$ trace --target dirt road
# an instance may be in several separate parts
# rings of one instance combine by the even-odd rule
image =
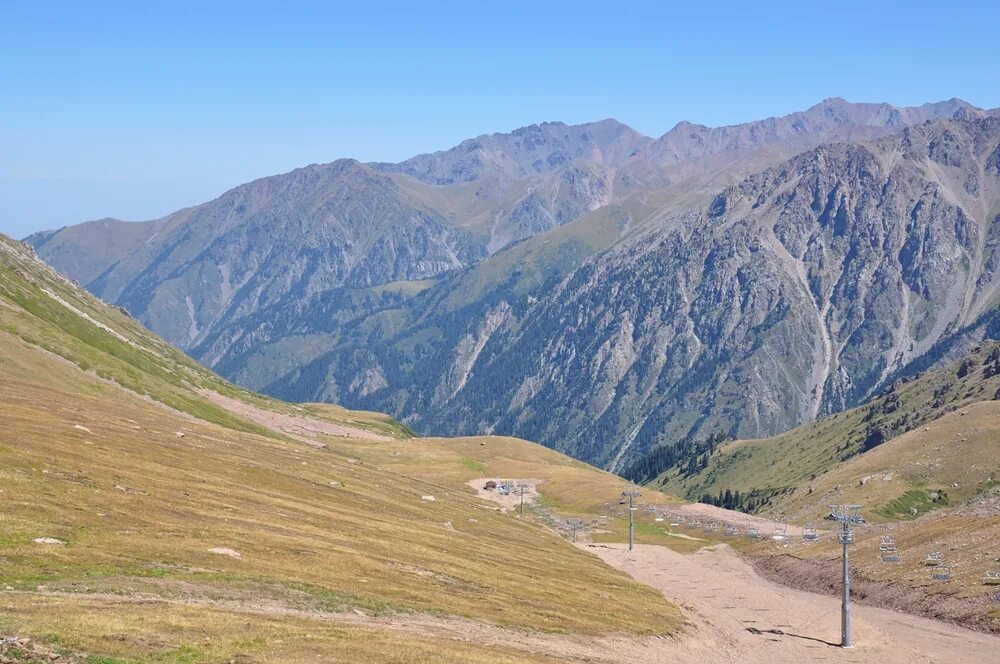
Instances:
[[[684,556],[661,546],[639,545],[630,554],[623,545],[585,545],[580,546],[642,582],[661,590],[666,597],[683,608],[692,622],[689,635],[671,646],[670,661],[731,662],[761,663],[852,662],[887,664],[924,662],[947,664],[1000,664],[1000,638],[935,621],[877,608],[853,605],[855,648],[845,650],[837,646],[840,638],[840,603],[837,598],[785,588],[760,577],[728,547],[723,546]]]
[[[813,662],[854,662],[864,664],[1000,664],[1000,638],[923,618],[872,607],[854,606],[856,647],[847,651],[838,646],[841,610],[837,598],[790,589],[761,578],[727,546],[684,556],[662,546],[640,545],[630,554],[623,545],[582,544],[578,546],[662,592],[682,608],[689,623],[678,637],[648,637],[564,635],[522,631],[455,617],[403,614],[373,615],[350,611],[341,613],[302,609],[279,602],[230,600],[193,597],[125,596],[95,593],[0,591],[0,597],[27,597],[95,605],[145,603],[209,607],[238,614],[294,617],[337,624],[355,625],[528,652],[567,662],[658,664],[665,662],[684,664],[801,664]]]

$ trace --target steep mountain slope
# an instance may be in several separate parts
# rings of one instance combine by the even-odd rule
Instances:
[[[610,121],[571,127],[556,123],[526,128],[513,134],[475,139],[479,148],[465,144],[454,150],[479,164],[485,143],[498,164],[495,169],[478,168],[467,179],[455,178],[455,186],[439,186],[402,174],[414,169],[409,162],[395,169],[383,164],[369,166],[345,159],[247,183],[206,204],[183,210],[160,220],[135,224],[106,220],[35,235],[30,240],[44,259],[103,298],[124,306],[168,340],[188,349],[198,344],[218,324],[233,324],[262,305],[286,303],[317,294],[337,294],[342,290],[431,277],[467,265],[515,241],[558,226],[612,200],[611,169],[648,141],[623,125]],[[539,159],[545,166],[526,168]]]
[[[0,478],[4,490],[0,622],[4,633],[28,634],[73,650],[122,658],[99,661],[302,661],[318,655],[345,662],[373,656],[385,661],[406,661],[416,653],[425,661],[554,661],[519,631],[527,628],[563,632],[581,646],[599,650],[600,634],[613,632],[623,644],[641,634],[665,634],[677,629],[678,612],[660,596],[557,538],[539,517],[502,513],[477,498],[466,482],[488,467],[491,473],[530,472],[547,500],[587,511],[619,494],[623,481],[536,445],[513,439],[408,440],[397,437],[387,420],[328,407],[301,408],[250,394],[228,385],[141,329],[134,321],[74,287],[33,258],[29,249],[0,236]],[[293,417],[316,426],[291,435],[252,421],[281,422]],[[368,454],[409,462],[405,473],[367,461]],[[590,487],[585,500],[573,495],[570,485]],[[415,466],[425,452],[433,462],[427,471]],[[574,593],[564,593],[566,579],[573,579]],[[349,431],[323,428],[338,421]]]
[[[467,281],[500,256],[425,290],[404,304],[339,332],[337,350],[293,371],[267,390],[302,398],[335,398],[357,405],[386,407],[419,428],[528,434],[549,445],[606,466],[665,442],[717,432],[743,436],[774,433],[866,400],[895,373],[996,305],[997,218],[1000,213],[1000,119],[949,120],[913,128],[871,144],[834,144],[813,150],[726,189],[704,207],[670,213],[600,254],[572,265],[567,273],[535,278],[536,287],[519,291],[519,274],[471,302],[462,299]],[[359,375],[373,376],[371,382],[353,383]]]
[[[233,410],[235,403],[282,419],[307,414],[304,409],[244,390],[225,381],[151,333],[120,308],[108,306],[40,262],[30,247],[0,235],[0,308],[0,331],[69,363],[97,378],[158,403],[179,414],[203,420],[235,430],[271,435],[275,433]],[[327,430],[364,437],[373,432],[395,434],[406,433],[405,427],[382,414],[355,412],[328,406],[315,416],[327,425]]]
[[[992,489],[992,476],[1000,477],[1000,467],[995,459],[996,432],[991,420],[1000,402],[994,401],[1000,393],[1000,343],[988,341],[960,360],[908,380],[898,381],[865,405],[823,418],[772,438],[735,441],[694,452],[705,461],[690,473],[681,465],[662,474],[655,483],[669,491],[695,498],[737,490],[757,503],[769,498],[766,511],[798,521],[823,516],[829,503],[864,503],[874,516],[912,489],[932,488],[945,490],[953,507]],[[949,502],[922,504],[920,511],[946,506]]]
[[[84,285],[118,304],[227,376],[285,398],[338,401],[395,413],[423,431],[516,432],[601,464],[613,465],[662,441],[719,427],[743,435],[772,433],[862,400],[884,377],[932,347],[955,324],[989,308],[988,284],[969,290],[964,304],[938,312],[942,293],[970,274],[984,274],[990,246],[982,236],[969,245],[965,216],[984,226],[996,180],[960,130],[953,150],[940,139],[933,158],[890,141],[881,147],[828,147],[717,192],[747,174],[832,139],[865,138],[897,133],[912,123],[943,117],[977,118],[986,114],[956,100],[911,109],[830,99],[799,114],[715,130],[683,123],[654,142],[612,121],[569,127],[555,123],[474,139],[446,152],[420,156],[399,165],[336,162],[245,185],[204,206],[182,211],[96,255],[117,261]],[[95,234],[65,230],[32,238],[41,255],[72,276],[95,274],[94,259],[80,269],[69,259],[97,240]],[[903,234],[931,233],[883,266],[869,236],[886,232],[902,251]],[[907,278],[877,300],[856,279],[891,277],[905,269]],[[931,187],[911,229],[895,212],[916,210],[921,186]],[[965,269],[940,258],[959,249],[974,261]],[[785,376],[775,384],[763,378],[776,370]],[[755,349],[756,339],[766,337],[772,345]]]
[[[995,488],[1000,485],[1000,460],[996,453],[1000,439],[1000,402],[991,400],[975,402],[912,429],[820,475],[806,487],[799,487],[775,500],[771,512],[789,515],[798,521],[825,515],[817,504],[864,504],[873,521],[907,520],[944,508],[983,504],[991,504],[993,513],[1000,497]]]

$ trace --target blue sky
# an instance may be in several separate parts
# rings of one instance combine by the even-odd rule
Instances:
[[[246,180],[340,157],[396,161],[417,153],[450,147],[464,138],[548,120],[573,123],[614,117],[649,135],[660,135],[682,119],[712,125],[735,123],[800,110],[830,96],[907,105],[959,96],[981,107],[1000,107],[1000,64],[995,31],[1000,21],[1000,3],[822,3],[638,3],[349,3],[164,3],[69,3],[0,1],[0,231],[16,236],[103,216],[145,220],[209,199]]]

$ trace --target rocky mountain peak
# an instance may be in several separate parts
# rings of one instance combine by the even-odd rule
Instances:
[[[977,320],[1000,300],[1000,171],[999,120],[956,100],[908,108],[829,99],[799,113],[716,129],[683,121],[654,141],[613,120],[577,125],[549,122],[484,136],[398,164],[363,164],[351,159],[313,165],[237,187],[215,200],[147,223],[91,222],[31,238],[41,256],[229,377],[291,400],[330,400],[368,409],[389,410],[428,432],[520,434],[609,466],[654,445],[719,431],[741,435],[766,435],[857,403],[903,367]]]

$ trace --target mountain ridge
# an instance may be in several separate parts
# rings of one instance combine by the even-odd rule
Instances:
[[[386,375],[396,373],[395,361],[412,367],[399,382],[399,395],[381,403],[428,393],[399,413],[433,413],[439,426],[488,431],[499,422],[498,430],[529,431],[552,446],[561,438],[526,421],[537,398],[537,421],[573,433],[576,420],[614,426],[612,437],[627,440],[630,432],[639,440],[636,452],[663,439],[677,439],[699,428],[714,430],[721,412],[730,412],[722,429],[738,425],[748,434],[783,430],[828,410],[837,410],[865,399],[893,369],[937,342],[952,321],[967,322],[970,306],[989,307],[997,284],[969,272],[973,264],[990,265],[996,259],[981,254],[994,217],[978,217],[980,241],[970,242],[970,218],[955,199],[972,200],[968,191],[980,176],[976,162],[988,161],[998,139],[995,119],[919,127],[873,148],[840,143],[816,149],[724,191],[698,213],[680,212],[663,229],[590,258],[564,278],[535,291],[536,303],[505,297],[501,288],[483,300],[475,314],[448,314],[427,329],[427,316],[440,305],[432,295],[448,281],[413,298],[413,306],[427,300],[426,314],[415,308],[413,329],[391,342],[398,326],[379,333],[379,323],[350,334],[370,340],[351,362],[349,346],[325,368],[304,368],[302,374],[320,377],[305,390],[334,388],[324,398],[348,397],[343,381],[366,366]],[[764,325],[751,335],[777,354],[768,372],[753,368],[755,345],[747,346],[747,367],[732,366],[720,374],[735,381],[720,394],[733,393],[705,420],[695,403],[705,398],[692,382],[716,375],[710,364],[697,371],[679,358],[703,356],[707,347],[727,358],[755,325]],[[637,430],[629,411],[627,381],[647,385],[635,398],[661,399],[666,392],[682,400],[670,408],[690,413],[687,424],[648,416]],[[983,155],[969,156],[966,171],[952,165],[945,176],[930,155],[948,161],[947,147],[962,127],[981,128],[989,138]],[[457,404],[434,396],[436,376],[467,363],[449,352],[468,342],[474,369],[457,371],[462,387]],[[693,270],[679,278],[695,287],[702,280],[700,255],[704,255],[712,289],[685,305],[664,265]],[[453,329],[457,332],[430,354],[402,350],[430,329]],[[897,293],[915,293],[912,314],[901,310],[901,296],[878,296],[863,283],[892,276]],[[912,211],[931,234],[924,249],[896,216],[899,210]],[[906,263],[882,263],[882,250],[869,246],[868,234],[896,244]],[[919,302],[946,302],[956,284],[971,296],[949,315]],[[939,260],[945,251],[968,252],[970,267]],[[996,174],[979,184],[983,201],[996,199]],[[654,375],[629,372],[660,371],[664,361],[676,367],[660,388]],[[824,361],[823,330],[841,347]],[[670,303],[654,322],[644,321],[654,303]],[[603,464],[613,457],[597,457],[582,447],[572,447],[573,452]],[[591,371],[595,365],[610,370],[605,388]],[[722,224],[722,230],[702,241],[695,231]],[[579,405],[606,393],[608,402],[593,402],[595,411]],[[738,285],[740,278],[753,287],[757,303]],[[685,312],[690,305],[698,312],[691,329]],[[564,346],[565,360],[544,350]],[[718,348],[720,331],[735,345]],[[665,335],[657,347],[650,344],[658,328]],[[394,353],[378,350],[386,341],[400,349]],[[799,378],[775,380],[791,368]],[[624,417],[630,425],[614,425],[608,417]],[[648,405],[644,413],[666,412],[659,406]],[[770,202],[771,212],[757,202],[760,195]],[[484,419],[464,420],[463,413],[475,413]],[[846,262],[833,273],[834,258]],[[776,384],[786,385],[789,391],[774,392]],[[569,384],[569,376],[587,377]],[[288,382],[277,391],[295,389]],[[551,417],[565,409],[567,417]]]
[[[601,339],[603,325],[592,316],[618,298],[672,301],[676,294],[636,281],[637,270],[646,269],[653,285],[664,277],[656,243],[688,241],[699,223],[708,230],[735,213],[757,215],[754,196],[770,196],[779,222],[761,236],[739,222],[741,250],[779,258],[744,268],[755,280],[782,285],[777,291],[760,290],[757,307],[791,307],[785,333],[807,345],[790,348],[795,377],[781,397],[794,407],[774,406],[775,395],[748,375],[727,386],[731,371],[706,360],[684,380],[722,370],[712,390],[769,394],[745,401],[742,416],[733,409],[725,426],[767,434],[854,402],[908,353],[903,332],[892,332],[903,355],[879,365],[879,376],[849,374],[868,370],[869,357],[833,356],[836,334],[890,305],[869,303],[841,312],[831,299],[865,296],[810,262],[843,245],[839,217],[870,214],[867,169],[880,174],[908,161],[901,143],[883,154],[856,151],[857,137],[904,136],[918,144],[927,118],[958,116],[937,124],[989,123],[989,114],[956,99],[903,110],[884,104],[857,105],[831,98],[797,114],[712,131],[680,123],[658,151],[674,166],[655,168],[655,142],[612,120],[571,127],[555,122],[469,140],[449,150],[413,157],[408,167],[423,178],[452,182],[431,185],[382,165],[340,160],[245,184],[215,200],[150,223],[105,253],[108,266],[84,285],[126,308],[166,336],[240,382],[297,400],[334,400],[405,416],[409,425],[455,431],[515,431],[600,464],[613,464],[660,441],[716,425],[716,406],[702,413],[678,401],[663,411],[664,394],[674,389],[657,377],[669,339],[687,340],[671,349],[675,360],[715,334],[706,330],[688,332],[634,320],[585,353],[591,364],[577,368],[585,383],[569,389],[525,343],[538,344],[552,333],[579,354],[578,343],[557,332],[567,296],[591,302],[576,315],[595,326],[584,335]],[[916,227],[983,222],[993,189],[988,163],[975,174],[963,133],[936,142],[939,165],[902,172],[894,182],[907,197],[922,178],[945,193],[930,194]],[[39,253],[68,272],[91,276],[102,256],[80,268],[69,261],[100,238],[73,238],[92,229],[73,228],[35,238]],[[584,428],[563,436],[547,430],[541,417],[559,403],[573,420],[597,418],[596,429],[629,442],[609,454],[606,441],[579,443]],[[961,245],[978,271],[991,259],[984,248],[954,244],[955,231],[905,246],[909,263]],[[954,267],[940,261],[930,272],[904,275],[925,300]],[[501,390],[520,413],[506,411],[492,398],[501,375],[518,381]],[[800,186],[781,176],[780,168],[813,171],[814,184]],[[991,305],[967,285],[963,312]],[[689,259],[690,248],[679,243],[667,259],[671,270]],[[951,318],[913,314],[933,327],[929,343],[936,343],[943,333],[931,321]],[[855,333],[886,335],[890,328],[871,322]],[[621,349],[662,348],[644,361]],[[965,191],[988,175],[983,196]],[[719,297],[747,297],[719,283]],[[631,374],[633,365],[654,368],[643,379]],[[814,198],[804,209],[782,197]],[[697,284],[707,264],[683,277]],[[582,159],[596,145],[601,147],[598,161]],[[815,224],[827,234],[822,240],[809,239]],[[825,321],[824,307],[847,319]],[[793,160],[797,152],[812,156],[814,164]],[[453,302],[442,310],[423,309],[431,303]],[[826,201],[807,192],[822,188]],[[911,232],[894,221],[895,234]],[[677,421],[663,413],[689,413]],[[663,337],[650,347],[654,328]],[[911,205],[901,199],[881,206]]]

